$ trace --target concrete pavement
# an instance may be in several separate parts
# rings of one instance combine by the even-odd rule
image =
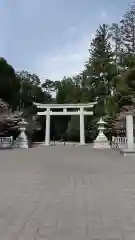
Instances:
[[[135,157],[124,157],[114,150],[97,150],[87,146],[82,147],[80,146],[59,146],[53,147],[41,147],[32,149],[20,150],[14,150],[0,151],[0,240],[87,240],[135,240]]]

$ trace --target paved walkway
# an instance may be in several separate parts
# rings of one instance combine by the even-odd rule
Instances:
[[[94,150],[89,147],[56,146],[58,147],[42,147],[26,150],[13,150],[0,152],[0,240],[94,240],[135,240],[135,158],[132,157],[128,158],[121,156],[116,150]]]

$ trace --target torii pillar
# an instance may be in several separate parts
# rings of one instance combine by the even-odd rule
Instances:
[[[82,108],[80,108],[80,144],[83,145],[85,144],[85,140],[84,127],[84,109]]]
[[[50,143],[50,110],[51,109],[47,108],[46,120],[46,124],[45,135],[45,145],[49,145]]]

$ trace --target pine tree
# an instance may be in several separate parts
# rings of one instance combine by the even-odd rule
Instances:
[[[135,54],[135,1],[131,6],[129,10],[126,13],[121,21],[121,33],[123,45],[125,52],[126,53],[129,55],[130,54]]]
[[[108,25],[103,24],[102,26],[100,25],[98,30],[96,31],[96,35],[91,44],[89,52],[90,54],[90,59],[91,63],[93,61],[98,64],[99,62],[101,63],[102,61],[102,65],[100,64],[101,70],[100,68],[100,73],[102,69],[103,70],[102,66],[104,64],[105,65],[108,61],[108,60],[112,58],[112,54],[111,47],[109,41],[110,36],[109,33],[109,29]]]
[[[89,77],[89,83],[91,86],[91,92],[94,93],[95,98],[98,102],[97,107],[97,111],[99,115],[104,115],[105,113],[105,106],[104,106],[107,96],[111,94],[111,87],[110,83],[113,77],[116,73],[116,65],[114,64],[115,65],[112,64],[113,60],[113,54],[111,48],[110,41],[109,43],[110,38],[109,29],[108,25],[102,24],[104,25],[100,26],[96,33],[96,35],[92,42],[90,46],[90,51],[89,49],[90,56],[88,64],[86,65],[87,73]]]
[[[114,23],[113,23],[110,28],[109,30],[110,32],[110,37],[112,45],[112,49],[114,54],[116,65],[117,63],[120,67],[123,63],[123,53],[124,53],[122,41],[122,34],[121,29],[119,25],[120,24]]]

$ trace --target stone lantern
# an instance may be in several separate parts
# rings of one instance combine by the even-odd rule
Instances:
[[[105,130],[105,126],[104,128],[105,123],[101,117],[98,123],[97,122],[98,126],[99,133],[95,141],[94,142],[93,148],[99,148],[97,149],[106,148],[110,148],[110,145],[108,140],[103,131]]]
[[[18,142],[18,147],[21,148],[28,148],[28,141],[26,133],[26,128],[28,124],[23,118],[22,120],[19,124],[20,133],[18,139],[17,138]]]

